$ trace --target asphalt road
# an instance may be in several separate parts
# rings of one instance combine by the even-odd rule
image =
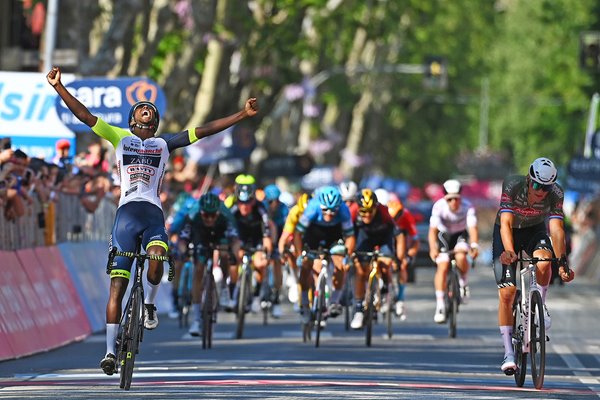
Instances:
[[[118,388],[118,378],[105,376],[98,367],[105,350],[104,334],[96,334],[78,343],[45,353],[0,363],[0,398],[91,399],[119,398],[204,399],[273,399],[280,398],[339,399],[389,399],[393,398],[430,399],[502,399],[506,398],[533,399],[591,399],[600,397],[600,343],[598,315],[600,288],[595,284],[577,279],[569,285],[551,287],[547,301],[553,320],[548,346],[545,384],[543,390],[535,390],[529,375],[523,388],[517,388],[513,378],[505,376],[499,369],[504,352],[496,321],[497,293],[491,269],[479,265],[470,276],[471,301],[460,310],[457,339],[448,338],[447,325],[437,325],[432,321],[435,303],[432,284],[433,268],[420,268],[417,273],[417,281],[407,288],[408,319],[404,321],[395,320],[393,338],[386,338],[383,324],[377,325],[371,348],[366,347],[363,331],[345,331],[342,317],[329,321],[318,349],[311,343],[303,343],[298,316],[287,303],[283,317],[264,326],[258,316],[249,316],[244,339],[233,340],[235,326],[233,314],[220,313],[212,349],[203,350],[199,338],[193,338],[173,320],[162,314],[158,329],[147,333],[137,360],[131,390],[124,391]]]

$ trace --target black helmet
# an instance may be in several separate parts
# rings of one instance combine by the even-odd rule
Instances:
[[[142,129],[150,129],[156,132],[158,128],[160,117],[157,107],[152,103],[148,101],[141,101],[134,104],[131,108],[129,114],[129,126],[131,130],[136,126]],[[146,106],[152,109],[154,114],[154,118],[149,125],[138,124],[135,120],[134,114],[136,109],[143,106]]]
[[[210,192],[205,194],[200,197],[199,202],[200,211],[208,213],[214,213],[218,211],[220,207],[221,202],[218,196]]]

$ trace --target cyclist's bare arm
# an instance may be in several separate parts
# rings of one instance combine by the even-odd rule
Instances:
[[[231,115],[209,122],[202,126],[194,128],[194,133],[198,139],[215,134],[249,117],[254,117],[258,112],[259,108],[256,98],[249,98],[246,102],[243,110],[241,110]]]
[[[549,233],[554,251],[555,255],[560,258],[561,256],[566,254],[566,241],[565,237],[564,224],[562,219],[558,218],[553,218],[549,220],[548,226],[549,228]]]
[[[439,251],[437,239],[438,237],[439,231],[436,227],[432,227],[430,226],[428,233],[428,238],[430,253],[430,258],[435,261],[435,260],[439,254]]]
[[[47,75],[47,79],[50,85],[53,87],[72,113],[82,122],[88,126],[91,127],[95,126],[97,119],[82,103],[69,92],[61,82],[61,73],[59,67],[53,67]]]
[[[512,233],[512,228],[514,219],[514,215],[509,212],[503,212],[500,217],[500,232],[502,243],[504,248],[504,252],[500,256],[500,260],[502,264],[507,265],[511,264],[517,260],[517,256],[514,249],[514,241]]]
[[[477,226],[473,226],[468,228],[469,237],[470,243],[470,254],[472,258],[476,258],[479,253],[478,245],[479,241],[478,230]]]
[[[396,247],[396,256],[400,263],[404,259],[407,254],[406,251],[406,239],[404,231],[395,237]]]

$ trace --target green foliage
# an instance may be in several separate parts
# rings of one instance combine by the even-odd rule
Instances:
[[[151,79],[158,80],[162,75],[165,61],[169,55],[176,54],[180,54],[182,49],[185,44],[187,33],[182,30],[177,30],[179,31],[170,32],[163,36],[160,41],[158,46],[156,55],[153,57],[148,75]]]

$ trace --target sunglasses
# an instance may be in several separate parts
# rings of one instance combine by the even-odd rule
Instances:
[[[213,219],[217,217],[217,213],[216,212],[212,213],[205,212],[201,212],[201,216],[204,218],[211,219]]]
[[[374,208],[370,210],[359,210],[359,215],[362,217],[368,217],[372,216],[375,212],[375,208]]]
[[[539,190],[546,192],[550,191],[553,185],[552,184],[548,185],[544,185],[537,182],[533,181],[531,185],[532,189],[536,191],[540,191]]]
[[[447,202],[458,201],[460,200],[460,197],[451,197],[446,199]]]
[[[323,214],[327,214],[332,215],[337,213],[338,209],[339,208],[331,209],[325,207],[321,207],[321,210]]]

